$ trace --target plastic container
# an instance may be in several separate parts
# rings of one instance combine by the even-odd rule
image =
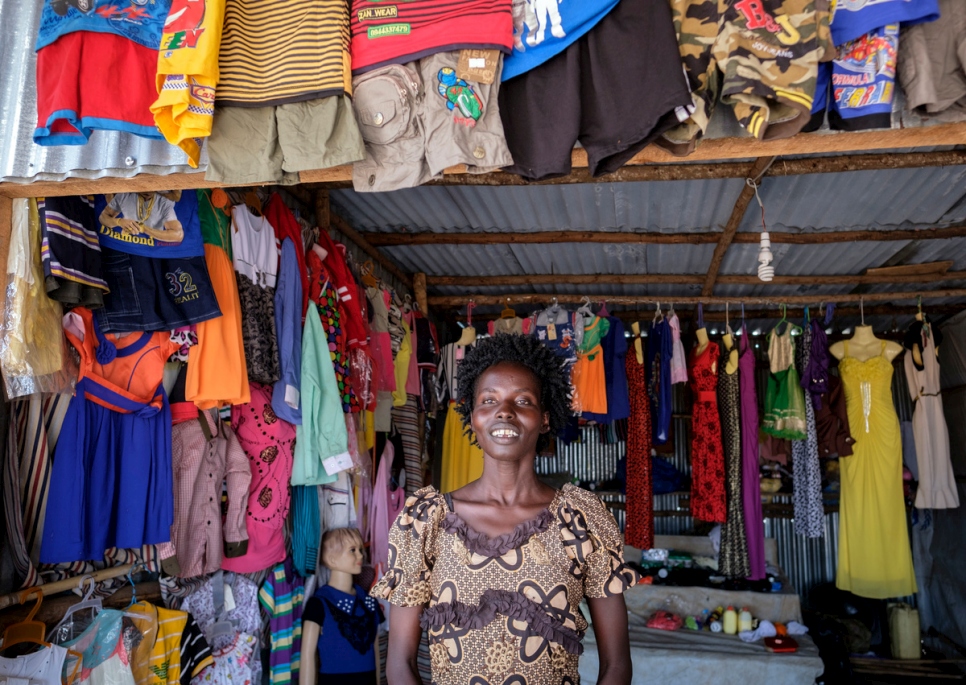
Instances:
[[[738,617],[738,632],[744,632],[753,630],[752,622],[753,623],[752,615],[749,609],[745,606],[741,611]]]
[[[905,603],[897,603],[888,605],[889,630],[891,639],[892,658],[897,659],[916,660],[921,658],[920,635],[920,621],[918,611]]]
[[[730,606],[725,610],[722,619],[723,632],[728,635],[735,635],[738,631],[738,617],[734,607]]]

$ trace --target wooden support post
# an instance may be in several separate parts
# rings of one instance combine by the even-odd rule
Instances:
[[[760,157],[752,164],[747,177],[753,183],[746,183],[738,197],[729,220],[724,229],[715,248],[701,294],[708,297],[712,294],[719,270],[725,254],[731,244],[749,205],[755,196],[757,184],[763,174],[774,161],[775,157]]]
[[[328,232],[331,228],[331,213],[329,191],[325,189],[319,189],[315,193],[316,225],[322,230]]]
[[[424,316],[428,316],[428,308],[426,286],[427,288],[427,277],[425,273],[418,272],[413,275],[413,283],[414,297],[417,305],[420,311]]]

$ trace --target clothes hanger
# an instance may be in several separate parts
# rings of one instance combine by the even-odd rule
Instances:
[[[46,625],[42,622],[34,620],[40,608],[44,596],[42,587],[37,586],[27,589],[20,593],[19,598],[22,605],[33,595],[37,594],[37,600],[25,620],[8,626],[3,634],[2,643],[3,650],[18,644],[35,644],[47,648],[53,647],[51,643],[45,639]],[[73,683],[80,669],[82,658],[82,654],[73,649],[65,649],[68,655],[74,657],[75,663],[72,671],[66,679],[66,685]]]
[[[364,286],[372,288],[378,288],[379,282],[372,274],[374,267],[373,262],[368,260],[360,266],[361,280]]]
[[[591,308],[591,302],[589,297],[585,296],[581,299],[581,304],[577,309],[576,313],[581,315],[585,319],[591,319],[592,321],[595,316]]]
[[[470,345],[476,341],[476,331],[472,324],[472,312],[475,307],[473,300],[469,300],[467,304],[467,326],[462,330],[461,335],[456,344],[461,347],[465,347]]]
[[[606,300],[601,300],[600,304],[600,308],[597,315],[601,317],[606,317],[610,316],[609,312],[607,307]]]
[[[506,296],[505,301],[505,307],[502,311],[500,317],[501,319],[505,319],[516,318],[516,314],[515,310],[511,308],[510,303],[510,298]]]
[[[656,325],[662,321],[664,317],[664,315],[661,309],[660,303],[658,300],[656,303],[656,308],[652,322],[652,326]]]
[[[90,581],[89,587],[83,596],[81,601],[68,608],[63,618],[57,623],[55,627],[48,632],[48,636],[54,636],[58,631],[74,614],[87,609],[92,609],[95,617],[103,608],[103,603],[101,599],[93,597],[96,587],[96,581],[92,575],[86,574],[81,579],[78,587],[82,588]]]
[[[671,318],[677,315],[676,314],[674,308],[673,302],[671,302],[667,314],[667,318]]]

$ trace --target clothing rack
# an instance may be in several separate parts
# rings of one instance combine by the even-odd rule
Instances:
[[[744,304],[772,308],[789,307],[794,305],[805,306],[818,306],[824,302],[841,303],[889,302],[907,300],[966,297],[966,289],[947,289],[945,290],[892,292],[882,293],[845,293],[826,296],[805,295],[759,297],[725,297],[715,296],[593,295],[593,300],[603,300],[616,305],[636,305],[665,303],[679,305],[739,305]],[[585,295],[528,293],[524,294],[440,296],[427,297],[429,307],[462,307],[470,300],[478,306],[534,303],[538,304],[548,302],[554,297],[559,304],[579,304],[583,302]]]
[[[130,564],[102,569],[94,572],[57,581],[38,586],[42,592],[43,596],[47,596],[76,588],[82,577],[91,577],[96,582],[124,576],[131,572],[135,565]],[[21,603],[25,590],[19,591],[0,596],[0,610]]]

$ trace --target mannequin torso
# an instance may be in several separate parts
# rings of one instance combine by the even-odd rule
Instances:
[[[854,336],[848,342],[848,356],[864,362],[883,353],[890,363],[903,351],[903,347],[898,343],[891,341],[886,341],[884,352],[882,346],[883,341],[875,336],[871,326],[857,326]],[[844,341],[840,341],[830,346],[829,351],[836,359],[841,360],[846,356],[846,346]]]
[[[723,337],[724,348],[728,352],[725,365],[725,370],[728,375],[734,374],[738,368],[739,353],[737,347],[734,343],[733,337],[731,333],[726,333]]]

